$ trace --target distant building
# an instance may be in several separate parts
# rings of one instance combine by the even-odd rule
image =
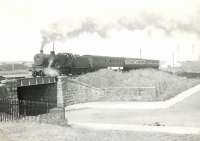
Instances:
[[[0,82],[6,78],[2,76],[1,76],[0,77]]]

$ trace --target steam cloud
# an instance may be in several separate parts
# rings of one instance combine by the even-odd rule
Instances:
[[[200,55],[199,47],[200,45],[200,25],[199,27],[200,20],[199,16],[200,6],[197,4],[193,4],[194,1],[190,2],[194,5],[190,6],[181,8],[182,1],[178,1],[180,6],[176,9],[176,6],[171,12],[169,8],[173,7],[173,1],[168,2],[168,8],[165,8],[165,4],[161,4],[161,7],[145,7],[144,10],[126,14],[120,14],[117,18],[101,20],[93,16],[85,18],[85,20],[81,20],[77,22],[75,26],[70,26],[67,22],[63,21],[59,21],[52,24],[46,29],[41,31],[42,37],[42,48],[47,44],[53,41],[63,41],[78,37],[85,33],[92,35],[97,35],[103,39],[108,40],[111,42],[117,42],[110,45],[114,46],[118,44],[119,40],[111,40],[109,39],[118,34],[120,38],[135,39],[133,38],[142,35],[140,40],[145,43],[147,39],[143,39],[143,37],[148,38],[152,42],[151,46],[157,46],[162,51],[164,47],[169,47],[172,51],[176,53],[176,57],[179,57],[180,60],[185,57],[188,57],[185,59],[197,59]],[[190,54],[196,53],[196,56],[192,58],[187,56],[179,55],[181,51],[184,47],[187,48],[184,52],[188,52],[188,48],[191,48],[192,52]],[[138,41],[135,45],[133,40],[132,46],[141,46],[141,48],[149,44],[138,43]],[[155,54],[151,55],[155,57]],[[165,3],[164,1],[160,3]],[[164,49],[167,51],[169,49]],[[148,47],[144,48],[147,49]],[[159,52],[159,50],[156,51]]]
[[[82,21],[80,26],[74,29],[68,30],[65,29],[65,26],[61,25],[63,24],[55,23],[50,25],[48,29],[42,30],[41,31],[42,39],[41,46],[41,50],[43,49],[45,45],[53,41],[62,40],[66,40],[70,38],[74,38],[80,35],[85,32],[93,34],[96,33],[101,37],[104,38],[106,38],[107,35],[106,34],[108,27],[109,26],[105,26],[101,28],[98,27],[98,24],[95,23],[94,20],[90,19],[86,19],[85,21]]]
[[[45,75],[54,77],[59,75],[59,71],[53,68],[52,69],[52,64],[54,60],[52,59],[50,59],[49,62],[48,67],[44,69],[44,71]]]
[[[97,33],[100,37],[105,38],[106,38],[106,27],[103,27],[103,29],[101,29],[97,26],[99,25],[97,24],[91,19],[87,19],[87,20],[82,22],[81,27],[78,28],[68,32],[66,34],[67,37],[72,37],[70,38],[75,37],[76,37],[85,32],[92,33],[90,34],[94,33]]]
[[[155,27],[156,29],[160,29],[164,31],[166,35],[170,35],[173,32],[179,31],[182,32],[186,32],[190,33],[195,34],[198,36],[200,35],[200,25],[199,27],[200,20],[199,18],[195,18],[187,19],[189,21],[180,21],[173,19],[165,20],[165,18],[155,14],[142,13],[136,18],[121,17],[114,23],[109,23],[105,25],[101,25],[94,22],[94,19],[91,18],[81,22],[81,26],[74,29],[66,31],[62,24],[56,23],[53,24],[49,26],[49,28],[45,30],[41,30],[42,38],[42,48],[47,44],[52,41],[57,40],[66,40],[69,38],[74,38],[86,32],[92,34],[97,33],[100,37],[104,38],[108,38],[108,32],[113,28],[118,28],[116,29],[123,28],[132,31],[139,30],[143,30],[149,27]]]

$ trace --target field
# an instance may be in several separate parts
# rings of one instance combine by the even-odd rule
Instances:
[[[96,72],[90,73],[77,77],[76,80],[98,88],[100,88],[104,90],[109,90],[109,92],[105,94],[108,96],[98,100],[103,101],[153,101],[166,100],[182,92],[187,89],[192,87],[200,83],[200,79],[189,79],[185,77],[182,77],[178,76],[165,72],[157,70],[151,69],[147,69],[133,70],[129,72],[118,72],[110,70],[104,69]],[[140,87],[144,87],[144,89],[143,93],[138,93],[134,92],[134,91],[139,89]]]
[[[7,123],[3,124],[0,124],[0,135],[4,132],[4,138],[8,137],[8,141],[199,141],[200,139],[200,135],[187,135],[169,134],[161,133],[143,132],[139,132],[117,131],[101,131],[77,128],[73,127],[67,127],[52,125],[47,124],[31,123]]]

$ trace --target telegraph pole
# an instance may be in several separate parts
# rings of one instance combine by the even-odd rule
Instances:
[[[175,57],[173,56],[175,56],[173,51],[172,56],[172,73],[176,72],[175,71]]]
[[[54,50],[54,40],[53,42],[53,52]]]
[[[15,64],[13,62],[12,66],[12,70],[14,73],[15,67],[14,69],[15,65],[14,67]]]

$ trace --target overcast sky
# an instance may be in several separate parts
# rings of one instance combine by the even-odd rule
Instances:
[[[56,33],[64,35],[64,41],[56,40],[55,43],[57,52],[70,52],[78,54],[91,54],[116,56],[139,57],[141,48],[143,58],[148,58],[164,60],[170,63],[172,60],[172,54],[174,54],[176,61],[198,59],[200,55],[200,3],[196,0],[170,0],[166,1],[160,0],[70,0],[0,0],[0,61],[32,60],[34,54],[39,52],[42,41],[41,30],[52,32],[52,25],[56,24]],[[46,43],[43,50],[47,53],[52,49],[52,43]]]

